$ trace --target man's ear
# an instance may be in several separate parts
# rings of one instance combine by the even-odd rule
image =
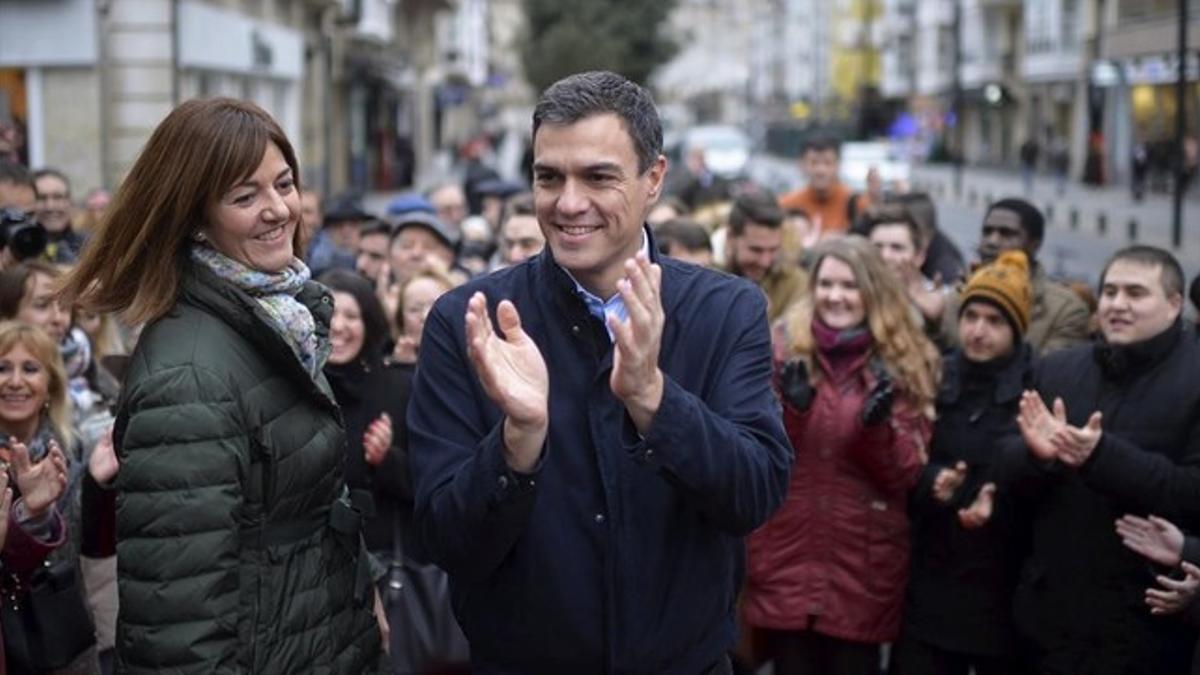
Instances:
[[[661,195],[669,165],[667,158],[663,155],[659,154],[646,172],[646,176],[649,183],[649,187],[647,201],[647,205],[651,205],[655,203]]]
[[[1182,293],[1176,293],[1168,298],[1168,302],[1171,307],[1172,313],[1172,320],[1178,319],[1182,312],[1184,300]]]

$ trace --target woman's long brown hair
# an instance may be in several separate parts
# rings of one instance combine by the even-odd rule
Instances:
[[[157,127],[116,194],[112,206],[87,245],[78,264],[61,286],[64,304],[82,306],[96,313],[120,312],[131,325],[161,318],[176,302],[184,253],[191,235],[207,222],[210,211],[228,190],[252,174],[261,163],[269,142],[277,145],[299,186],[299,172],[294,150],[276,121],[254,103],[225,98],[189,100],[173,110]]]

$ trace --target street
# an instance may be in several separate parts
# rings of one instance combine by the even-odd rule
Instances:
[[[1046,237],[1040,257],[1052,276],[1097,284],[1103,263],[1115,251],[1135,242],[1168,248],[1176,255],[1189,279],[1200,270],[1200,204],[1194,199],[1186,200],[1184,206],[1183,244],[1178,250],[1170,247],[1171,206],[1169,196],[1149,194],[1142,203],[1134,203],[1124,187],[1094,188],[1068,183],[1061,198],[1057,193],[1053,178],[1044,175],[1035,180],[1032,201],[1047,216]],[[1016,174],[968,169],[964,171],[962,197],[954,198],[953,171],[946,166],[926,166],[913,169],[913,189],[924,189],[932,193],[938,206],[939,225],[967,254],[975,248],[987,203],[1009,196],[1024,197],[1019,178]],[[1135,238],[1130,237],[1130,222],[1135,223]]]
[[[1171,203],[1168,195],[1148,194],[1143,202],[1134,202],[1124,186],[1096,188],[1068,182],[1062,195],[1058,195],[1054,179],[1046,174],[1036,177],[1032,197],[1025,197],[1019,175],[1013,172],[968,168],[964,170],[962,196],[955,197],[953,169],[946,165],[921,165],[912,168],[911,189],[931,192],[938,207],[939,226],[970,258],[977,244],[980,226],[988,203],[1011,196],[1028,199],[1042,210],[1047,219],[1046,238],[1040,255],[1051,276],[1097,284],[1103,263],[1115,251],[1132,243],[1143,243],[1170,249]],[[804,184],[796,161],[759,155],[752,159],[748,168],[750,179],[763,184],[780,193]],[[1200,202],[1193,196],[1184,203],[1183,245],[1174,252],[1189,279],[1200,271]],[[1134,224],[1136,239],[1130,239],[1130,222]]]

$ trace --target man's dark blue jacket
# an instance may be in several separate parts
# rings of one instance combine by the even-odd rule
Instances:
[[[426,323],[408,419],[418,534],[432,559],[450,573],[457,617],[470,641],[477,672],[642,673],[700,673],[724,655],[734,638],[735,605],[744,570],[743,538],[779,507],[786,493],[792,453],[770,383],[772,364],[764,294],[746,281],[664,257],[661,295],[666,318],[659,361],[666,381],[661,407],[643,439],[610,389],[613,348],[603,323],[589,314],[572,280],[554,261],[548,248],[539,256],[456,289],[437,301]],[[466,354],[464,321],[467,301],[475,291],[485,292],[492,317],[500,299],[513,300],[525,330],[539,346],[550,373],[549,432],[542,458],[532,475],[519,475],[508,469],[502,453],[502,414],[483,391]]]

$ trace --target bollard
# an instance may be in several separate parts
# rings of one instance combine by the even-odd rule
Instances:
[[[1051,225],[1054,221],[1055,208],[1053,203],[1047,203],[1044,208],[1045,222]]]
[[[1071,230],[1078,230],[1079,224],[1079,209],[1072,207],[1069,213],[1069,226]]]
[[[978,193],[973,189],[968,191],[968,204],[973,207],[977,206],[978,198]]]
[[[1107,231],[1107,217],[1106,213],[1101,212],[1097,217],[1097,230],[1098,234],[1102,235],[1106,235]]]
[[[1130,218],[1127,228],[1128,241],[1131,243],[1136,243],[1138,238],[1138,221],[1134,218]]]

